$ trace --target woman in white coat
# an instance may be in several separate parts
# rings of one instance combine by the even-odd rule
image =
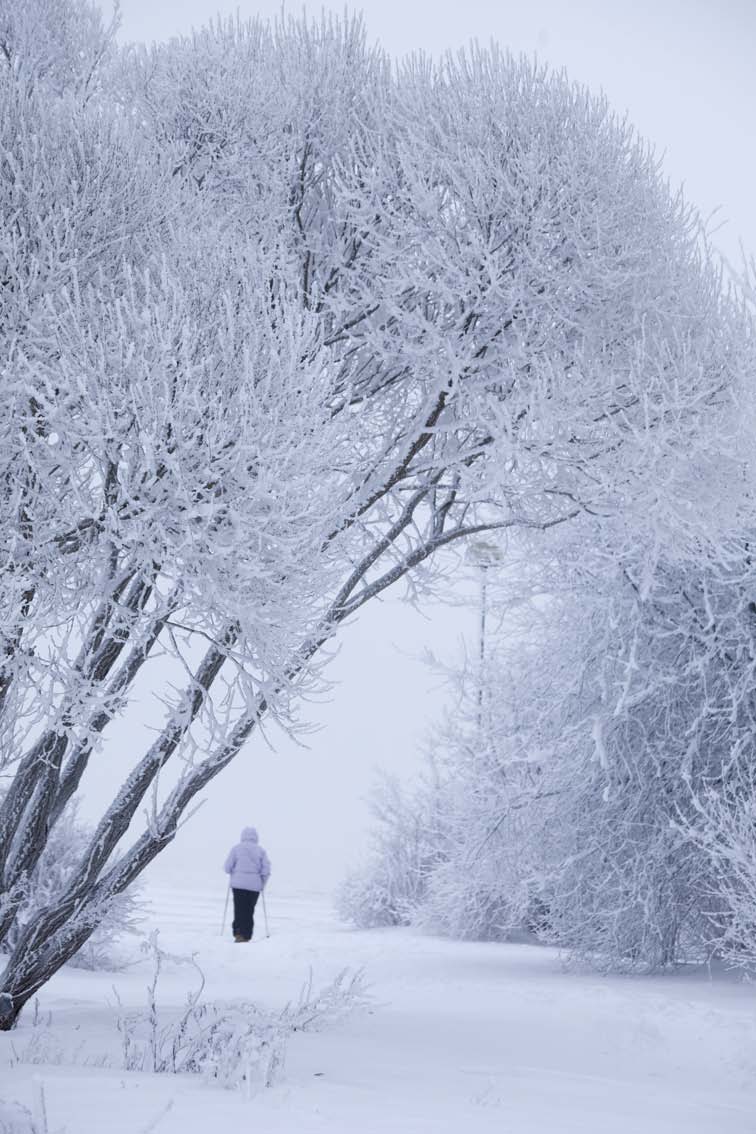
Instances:
[[[230,879],[234,902],[234,919],[232,925],[232,931],[235,943],[250,942],[254,929],[254,909],[260,893],[265,887],[271,872],[270,862],[265,851],[259,844],[257,830],[253,827],[247,827],[242,831],[240,841],[230,851],[225,863],[224,868]]]

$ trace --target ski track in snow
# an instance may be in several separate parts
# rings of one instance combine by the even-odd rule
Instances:
[[[0,1097],[32,1105],[39,1081],[44,1085],[51,1134],[64,1128],[67,1134],[141,1134],[162,1111],[156,1134],[213,1134],[218,1128],[255,1128],[267,1134],[384,1134],[458,1134],[756,1134],[756,992],[732,978],[693,973],[662,977],[606,977],[562,968],[557,952],[530,946],[458,943],[399,930],[353,931],[338,924],[325,897],[268,894],[271,937],[265,940],[261,906],[256,913],[256,941],[240,947],[220,935],[224,890],[211,897],[152,888],[150,923],[160,927],[160,947],[179,956],[194,952],[207,978],[206,999],[251,999],[278,1008],[297,995],[312,969],[315,988],[328,983],[343,967],[364,968],[375,1007],[318,1033],[293,1036],[282,1082],[251,1097],[203,1083],[198,1077],[142,1074],[118,1070],[113,987],[126,1007],[143,1005],[150,968],[145,960],[118,974],[63,970],[40,996],[40,1011],[52,1013],[52,1024],[40,1042],[29,1011],[13,1034],[0,1037]],[[181,1004],[194,981],[188,967],[168,965],[158,991],[158,1004]],[[35,1063],[22,1058],[42,1041]],[[112,1067],[95,1066],[109,1052]]]

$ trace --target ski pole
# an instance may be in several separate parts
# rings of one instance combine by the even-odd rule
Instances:
[[[229,900],[231,889],[230,883],[226,892],[225,901],[222,924],[220,935],[223,936],[225,932],[225,927],[226,923]]]
[[[262,898],[262,905],[265,924],[266,938],[270,937],[266,904],[265,897],[265,893],[263,889],[261,896]]]

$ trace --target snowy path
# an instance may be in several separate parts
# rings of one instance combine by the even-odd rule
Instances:
[[[283,1084],[251,1100],[190,1080],[63,1065],[71,1035],[82,1045],[77,1058],[90,1060],[107,1047],[117,1055],[111,1009],[113,983],[126,1004],[142,1002],[146,969],[117,974],[63,972],[41,1000],[54,1014],[43,1063],[8,1066],[9,1037],[0,1037],[0,1096],[29,1101],[35,1076],[44,1082],[53,1131],[64,1125],[69,1134],[138,1134],[172,1100],[172,1108],[155,1127],[157,1134],[208,1134],[210,1123],[255,1128],[267,1134],[383,1134],[389,1130],[409,1134],[573,1134],[756,1134],[756,995],[750,986],[693,975],[667,978],[606,978],[561,970],[554,952],[528,947],[452,943],[394,930],[357,933],[338,926],[322,900],[270,896],[271,939],[237,947],[218,935],[223,900],[184,900],[175,892],[154,892],[163,948],[183,955],[195,950],[208,978],[207,998],[253,998],[278,1007],[296,994],[312,965],[316,985],[327,983],[343,966],[365,967],[376,1009],[325,1032],[293,1038]],[[182,1001],[189,973],[179,968],[167,972],[161,998],[165,1003]],[[16,1050],[22,1052],[35,1031],[28,1020],[13,1038]]]

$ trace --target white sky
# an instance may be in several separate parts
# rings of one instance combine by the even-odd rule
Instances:
[[[462,46],[473,37],[484,43],[493,38],[515,52],[532,53],[597,91],[600,87],[664,156],[664,166],[674,186],[684,183],[688,197],[706,217],[715,213],[716,242],[728,258],[739,261],[739,241],[756,252],[756,218],[753,207],[753,128],[756,105],[756,0],[464,0],[366,0],[362,5],[369,33],[396,55],[421,48],[435,53]],[[309,751],[282,740],[273,754],[260,740],[254,741],[208,790],[207,801],[154,868],[155,876],[205,884],[217,876],[221,904],[224,879],[215,870],[242,825],[255,823],[271,855],[279,889],[332,888],[364,846],[367,818],[363,798],[375,766],[412,769],[417,765],[417,749],[428,720],[439,712],[445,697],[435,680],[413,656],[428,646],[451,654],[474,621],[457,608],[432,608],[426,617],[388,602],[365,612],[358,624],[348,629],[331,674],[338,683],[330,702],[307,711],[323,728],[308,739]],[[121,0],[122,39],[152,41],[190,30],[218,13],[276,15],[281,5],[273,0]],[[105,789],[106,759],[96,794]]]

